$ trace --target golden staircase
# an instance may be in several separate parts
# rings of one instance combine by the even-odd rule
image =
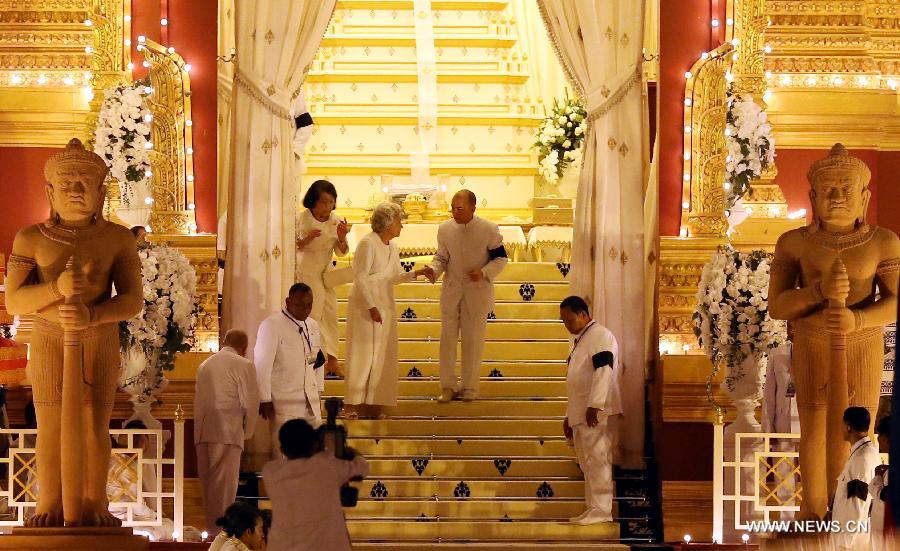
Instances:
[[[509,263],[496,284],[496,306],[488,326],[479,400],[438,404],[439,285],[417,282],[399,286],[396,291],[400,361],[399,404],[388,421],[347,420],[350,444],[370,460],[371,474],[360,485],[359,506],[345,510],[355,549],[491,549],[496,548],[621,549],[618,523],[608,523],[583,527],[564,522],[583,511],[583,482],[571,450],[561,434],[565,405],[565,359],[568,354],[568,336],[558,319],[558,304],[568,293],[567,266],[547,263]],[[343,396],[344,382],[339,380],[326,381],[326,395]],[[342,287],[338,296],[342,335],[348,287]]]

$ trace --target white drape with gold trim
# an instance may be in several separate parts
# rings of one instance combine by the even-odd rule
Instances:
[[[291,116],[291,97],[301,84],[329,23],[337,0],[235,0],[235,45],[237,53],[231,105],[231,168],[228,197],[227,244],[224,292],[223,325],[225,329],[235,327],[247,330],[251,337],[251,345],[259,323],[268,315],[279,310],[294,276],[295,213],[297,208],[294,153],[292,149],[294,122]]]
[[[644,151],[647,147],[641,73],[644,6],[642,0],[538,0],[544,19],[568,77],[584,99],[591,121],[585,140],[585,151],[577,194],[571,277],[573,293],[586,297],[591,303],[594,317],[613,332],[618,340],[623,374],[620,384],[626,410],[620,433],[621,463],[628,466],[640,464],[643,453],[644,424],[645,306],[644,207],[645,178]]]

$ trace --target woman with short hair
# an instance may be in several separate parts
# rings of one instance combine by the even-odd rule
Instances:
[[[306,284],[313,290],[313,304],[310,317],[319,323],[321,334],[321,348],[327,358],[326,371],[342,374],[337,362],[338,346],[338,325],[337,302],[335,290],[326,286],[324,277],[326,272],[332,267],[333,254],[344,256],[349,249],[346,237],[350,227],[346,220],[339,220],[333,212],[336,208],[337,192],[333,184],[326,180],[316,180],[308,189],[303,199],[304,210],[299,214],[297,222],[297,254],[295,280]]]
[[[397,246],[390,241],[400,234],[402,226],[400,207],[393,203],[381,203],[375,207],[371,220],[372,232],[365,236],[356,247],[353,260],[354,284],[348,299],[346,336],[347,344],[347,384],[345,402],[348,406],[347,415],[351,418],[359,416],[385,418],[383,408],[396,406],[398,381],[397,368],[398,343],[396,306],[394,296],[394,285],[410,281],[425,273],[425,268],[406,273],[401,265]]]
[[[261,549],[264,544],[263,533],[263,520],[258,509],[246,503],[240,502],[235,502],[226,509],[224,515],[216,521],[217,526],[221,527],[222,531],[213,542],[209,549],[219,551],[255,551]]]

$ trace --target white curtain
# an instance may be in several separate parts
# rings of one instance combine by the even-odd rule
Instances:
[[[645,115],[641,81],[644,7],[642,0],[538,0],[539,7],[566,73],[585,102],[591,121],[586,134],[584,156],[577,194],[571,278],[572,293],[588,298],[594,317],[614,333],[620,345],[620,362],[624,369],[620,384],[626,409],[620,432],[620,461],[623,466],[640,466],[643,455],[644,423],[644,371],[646,355],[645,324],[645,254],[644,202],[646,177],[644,162],[646,156]]]
[[[226,247],[228,191],[231,173],[231,111],[230,111],[234,73],[234,62],[232,54],[235,44],[234,0],[220,0],[218,8],[217,113],[217,173],[218,177],[217,188],[217,251],[224,251]],[[221,293],[222,280],[219,284]]]
[[[546,33],[539,9],[533,0],[511,0],[508,8],[515,21],[514,29],[516,33],[517,47],[521,54],[527,55],[527,63],[528,79],[524,87],[527,94],[534,102],[541,103],[548,108],[552,107],[554,98],[563,99],[567,87],[572,95],[571,85],[567,81],[561,65],[551,46],[550,38]],[[538,106],[538,114],[543,114],[543,110]]]
[[[297,206],[296,169],[292,144],[295,129],[291,111],[291,95],[298,90],[313,59],[332,16],[337,0],[235,0],[235,42],[236,54],[231,104],[231,164],[227,212],[227,243],[224,290],[223,329],[238,328],[248,331],[252,347],[258,325],[264,318],[280,309],[294,277],[295,214]]]

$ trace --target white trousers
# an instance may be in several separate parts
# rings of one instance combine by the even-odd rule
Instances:
[[[442,284],[441,299],[440,376],[442,389],[461,389],[478,390],[482,358],[486,333],[487,317],[494,305],[494,285],[488,284],[482,287],[465,287],[451,282]],[[461,380],[456,377],[457,341],[461,341]]]
[[[201,484],[207,532],[214,535],[221,529],[215,525],[215,521],[224,514],[226,508],[235,501],[240,470],[241,447],[236,445],[216,443],[201,443],[196,445],[198,465],[198,472]]]
[[[612,474],[612,444],[609,427],[606,419],[602,419],[598,425],[592,428],[583,423],[573,427],[574,444],[577,461],[583,472],[585,481],[585,502],[588,509],[594,509],[612,518],[613,487]]]

